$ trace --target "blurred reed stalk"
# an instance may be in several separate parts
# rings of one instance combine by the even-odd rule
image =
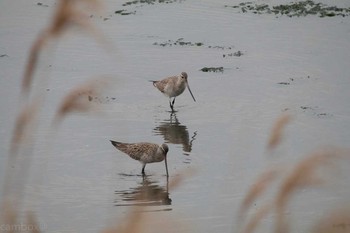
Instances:
[[[259,175],[255,182],[250,187],[244,198],[238,213],[238,219],[237,224],[239,232],[248,233],[254,232],[262,219],[271,213],[275,213],[275,218],[274,233],[286,233],[290,232],[289,223],[286,218],[285,213],[289,203],[294,195],[300,190],[306,188],[320,187],[324,182],[323,177],[332,175],[324,169],[335,168],[336,163],[344,159],[349,159],[350,151],[337,148],[326,148],[307,155],[293,166],[286,167],[279,165],[268,169]],[[282,139],[283,130],[291,118],[289,115],[283,115],[276,120],[268,144],[268,149],[274,149],[281,143]],[[250,216],[246,225],[244,220],[247,212],[254,202],[259,200],[265,191],[270,188],[273,182],[278,179],[280,180],[277,190],[274,190],[276,195],[272,200],[264,202],[260,208]],[[321,171],[325,172],[321,177]],[[242,229],[239,225],[244,224]]]
[[[319,171],[323,167],[328,168],[336,162],[335,160],[341,158],[349,158],[347,154],[343,154],[340,149],[332,148],[334,149],[324,149],[308,155],[293,167],[290,173],[285,178],[282,182],[275,199],[276,217],[275,233],[289,232],[288,223],[285,217],[284,213],[291,198],[297,191],[303,188],[308,188],[317,187],[324,183]]]
[[[286,114],[282,115],[275,121],[275,122],[272,128],[270,136],[268,141],[267,148],[270,150],[274,149],[282,140],[283,132],[288,123],[291,121],[291,116]]]
[[[93,103],[93,99],[97,96],[101,96],[101,95],[106,89],[109,85],[110,81],[112,77],[103,76],[96,78],[87,81],[75,87],[68,92],[61,102],[55,114],[52,124],[53,127],[57,127],[60,122],[68,115],[77,112],[77,113],[92,112],[96,112],[98,106]]]
[[[279,168],[273,167],[260,174],[256,181],[251,185],[245,197],[244,198],[239,210],[238,215],[237,222],[237,226],[240,228],[245,221],[246,216],[249,209],[252,205],[266,190],[272,183],[272,182],[276,180],[282,171],[283,170]],[[244,230],[243,232],[251,232],[256,226],[258,222],[264,215],[269,209],[270,204],[262,208],[258,211],[257,211],[256,215],[250,223],[248,223],[249,229]]]
[[[51,22],[38,36],[31,46],[22,81],[22,96],[25,103],[21,108],[17,117],[10,145],[8,164],[6,169],[3,192],[3,199],[1,205],[1,215],[0,224],[9,224],[12,226],[19,222],[18,215],[21,209],[21,202],[24,198],[24,191],[29,173],[32,156],[32,146],[34,143],[34,135],[36,131],[39,111],[44,99],[43,91],[39,92],[31,102],[28,97],[33,80],[34,74],[38,64],[38,58],[50,41],[55,41],[71,27],[76,26],[90,33],[101,43],[106,41],[100,32],[90,24],[88,11],[95,10],[100,6],[99,1],[95,0],[60,0],[57,7]],[[34,213],[30,213],[27,220],[34,225],[36,225],[36,220]],[[30,232],[39,232],[39,230],[33,230]],[[68,109],[62,112],[68,113]],[[71,110],[75,109],[71,105]],[[81,107],[77,105],[76,108]]]
[[[325,214],[320,220],[315,223],[311,231],[311,233],[349,233],[350,231],[350,205],[347,201],[347,203],[343,203],[339,206]]]
[[[104,35],[92,26],[89,19],[89,15],[87,9],[91,9],[95,12],[100,6],[100,2],[97,0],[60,0],[57,7],[51,22],[48,25],[38,36],[31,47],[24,74],[22,81],[22,95],[26,96],[29,92],[33,79],[33,75],[38,63],[38,59],[40,55],[45,47],[50,41],[54,41],[59,38],[65,33],[73,26],[75,26],[88,32],[94,36],[101,44],[106,44],[107,42],[102,35]]]

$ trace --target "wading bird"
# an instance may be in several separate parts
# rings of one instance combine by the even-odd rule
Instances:
[[[151,81],[156,88],[169,98],[169,103],[172,111],[174,111],[174,108],[175,98],[184,92],[185,88],[187,87],[194,101],[196,101],[192,93],[187,80],[188,77],[186,72],[182,72],[180,75],[169,77],[159,81]],[[170,99],[173,98],[173,100]]]
[[[114,146],[119,150],[130,156],[132,158],[141,162],[142,164],[142,175],[145,175],[145,167],[147,163],[151,163],[160,162],[164,160],[165,162],[166,173],[167,177],[169,177],[168,173],[167,160],[167,154],[169,150],[168,146],[165,144],[158,145],[158,144],[144,142],[136,143],[126,143],[118,142],[110,140],[113,146]]]

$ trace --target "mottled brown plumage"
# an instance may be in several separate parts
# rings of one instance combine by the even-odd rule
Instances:
[[[191,91],[188,83],[187,78],[188,77],[186,72],[182,72],[180,75],[169,77],[159,81],[152,81],[154,86],[165,95],[170,98],[169,99],[169,103],[172,110],[173,111],[174,111],[173,107],[175,102],[175,98],[181,94],[183,93],[186,88],[187,87],[194,101],[196,101]],[[171,98],[173,98],[172,102]]]
[[[144,176],[145,172],[144,170],[147,163],[161,162],[161,161],[165,160],[165,164],[167,176],[168,176],[167,159],[168,146],[165,144],[159,145],[152,143],[143,142],[137,143],[126,143],[118,142],[110,140],[113,146],[114,146],[119,150],[130,156],[132,158],[139,161],[143,164],[142,169],[142,173]]]

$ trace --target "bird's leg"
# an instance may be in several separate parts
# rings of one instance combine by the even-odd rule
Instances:
[[[172,102],[173,107],[174,106],[175,100],[176,97],[175,96]]]
[[[172,104],[171,99],[170,97],[169,101],[170,107],[173,113],[174,110],[173,107],[174,100]]]
[[[145,168],[146,164],[143,164],[142,169],[142,175],[145,176]]]

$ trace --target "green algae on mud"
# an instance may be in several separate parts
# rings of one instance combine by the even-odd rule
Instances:
[[[350,15],[350,8],[341,8],[334,6],[329,6],[325,4],[321,3],[316,3],[311,0],[305,0],[307,1],[290,2],[292,3],[272,6],[265,4],[258,4],[251,2],[243,2],[237,5],[230,6],[225,4],[225,7],[240,9],[242,13],[250,12],[256,14],[275,14],[276,16],[280,16],[285,15],[289,17],[297,17],[311,15],[315,15],[319,17],[329,17],[340,16],[344,17]]]

